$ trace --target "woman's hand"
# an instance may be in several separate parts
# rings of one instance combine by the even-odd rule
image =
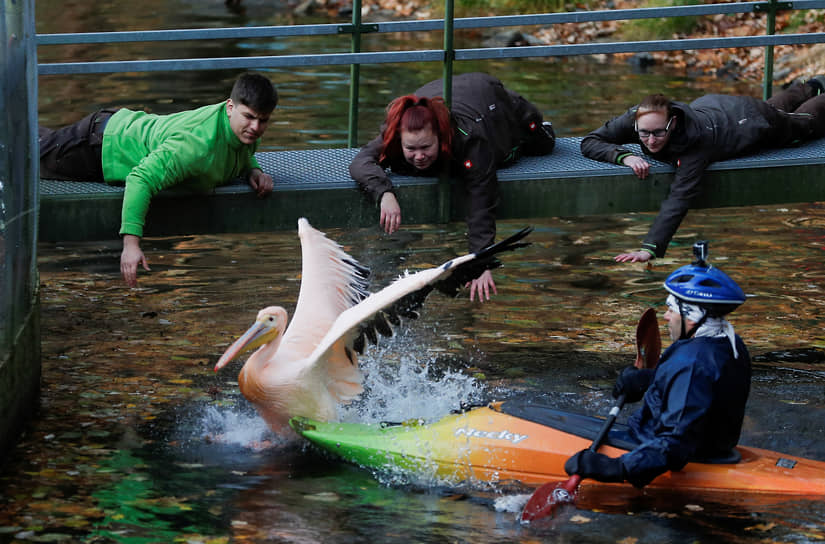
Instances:
[[[650,260],[652,256],[649,252],[640,250],[633,252],[620,254],[614,257],[614,261],[619,262],[646,262]]]
[[[381,196],[380,211],[380,226],[384,229],[387,234],[391,234],[399,229],[401,222],[401,213],[400,206],[395,195],[391,192],[387,191]]]
[[[629,155],[622,160],[622,164],[631,168],[636,176],[640,179],[644,179],[648,176],[650,165],[645,159],[635,155]]]
[[[476,294],[480,302],[484,302],[484,300],[490,300],[490,290],[492,290],[493,294],[497,294],[496,287],[490,270],[486,270],[477,278],[466,284],[465,287],[470,286],[470,301],[474,301]]]

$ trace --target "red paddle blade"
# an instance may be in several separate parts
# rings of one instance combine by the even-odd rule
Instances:
[[[661,353],[661,340],[658,322],[656,316],[656,311],[652,308],[648,308],[643,314],[639,321],[636,331],[636,337],[637,355],[635,365],[638,368],[644,368],[651,369],[656,367]]]
[[[564,504],[569,504],[575,501],[581,477],[577,475],[573,475],[565,482],[550,482],[543,485],[534,492],[523,509],[520,518],[521,523],[528,523],[545,517],[552,516],[558,507]]]

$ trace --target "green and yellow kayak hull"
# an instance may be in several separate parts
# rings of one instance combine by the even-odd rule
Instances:
[[[542,417],[517,417],[506,411],[500,402],[447,416],[433,423],[406,422],[397,424],[364,424],[319,422],[299,417],[291,419],[291,425],[296,432],[320,448],[354,464],[389,473],[403,473],[448,484],[462,482],[505,483],[518,482],[527,486],[538,486],[551,481],[562,481],[568,478],[563,467],[566,460],[574,453],[589,446],[592,438],[576,430],[580,425],[583,429],[591,418],[548,408]],[[741,459],[734,463],[690,463],[679,471],[668,472],[655,479],[646,489],[759,493],[775,495],[825,496],[825,462],[740,445],[737,450]],[[621,455],[626,449],[617,446],[605,444],[600,451],[611,456]],[[630,485],[626,484],[605,484],[584,480],[583,486]],[[530,412],[542,414],[542,407],[532,406]]]

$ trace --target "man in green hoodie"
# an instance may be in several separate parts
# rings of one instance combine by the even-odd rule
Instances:
[[[198,192],[207,192],[238,177],[244,177],[259,197],[267,196],[273,189],[273,178],[262,171],[254,156],[259,140],[265,132],[278,100],[277,92],[269,79],[260,74],[244,73],[236,80],[229,99],[220,103],[169,115],[157,115],[125,109],[97,111],[72,125],[56,130],[40,128],[40,165],[42,178],[78,181],[96,181],[125,186],[120,233],[123,238],[120,273],[130,287],[137,286],[137,269],[139,265],[149,271],[148,263],[140,247],[145,218],[152,196],[165,189],[176,187]]]

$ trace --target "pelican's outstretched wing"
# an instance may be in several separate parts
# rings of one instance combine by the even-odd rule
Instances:
[[[323,233],[313,228],[305,218],[299,218],[298,229],[302,251],[302,272],[301,285],[294,315],[285,333],[281,346],[296,356],[307,357],[322,340],[342,312],[356,305],[369,295],[368,289],[370,273],[369,269],[360,264],[343,250],[340,245],[327,238]]]
[[[501,266],[496,254],[526,246],[530,243],[520,241],[533,230],[529,226],[506,239],[475,254],[468,254],[449,261],[438,267],[403,276],[380,291],[370,295],[359,303],[341,314],[313,352],[308,363],[327,361],[336,350],[344,350],[346,357],[355,365],[357,360],[353,351],[362,353],[365,337],[374,343],[378,340],[376,332],[388,336],[392,334],[390,324],[399,325],[399,317],[416,318],[418,310],[430,292],[435,289],[449,296],[456,296],[460,287],[479,276],[483,271]],[[335,359],[344,354],[335,353]]]

